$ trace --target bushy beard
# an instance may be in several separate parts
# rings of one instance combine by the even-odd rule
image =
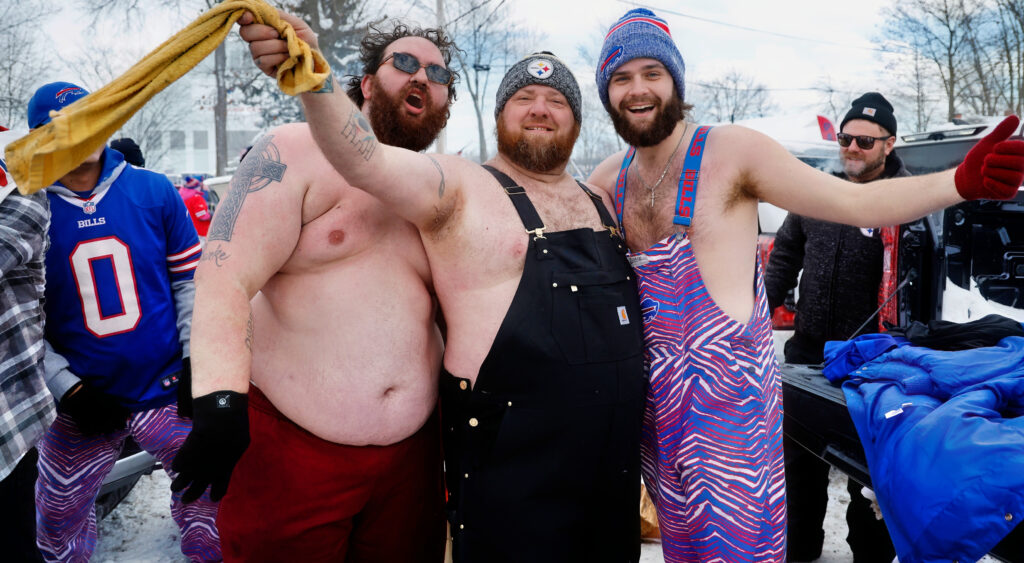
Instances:
[[[368,117],[377,139],[382,143],[419,152],[429,147],[446,124],[449,113],[447,106],[439,108],[435,107],[429,85],[425,86],[409,83],[397,94],[391,95],[386,91],[375,76],[371,75],[370,79],[372,95]],[[423,100],[424,110],[420,115],[410,115],[405,108],[405,101],[414,87]]]
[[[497,136],[498,152],[511,161],[524,169],[536,172],[548,172],[565,166],[569,159],[580,131],[579,123],[575,123],[571,131],[565,132],[561,131],[557,132],[554,139],[546,142],[541,139],[527,137],[526,132],[520,128],[512,128],[505,125],[503,117],[498,119],[497,126]]]
[[[668,101],[662,101],[654,95],[628,98],[624,98],[617,109],[611,108],[609,113],[616,131],[628,144],[637,147],[648,147],[656,145],[669,136],[674,131],[676,124],[684,118],[684,114],[682,101],[674,93]],[[653,103],[655,107],[654,121],[646,128],[642,129],[631,124],[626,116],[628,105],[638,101]]]

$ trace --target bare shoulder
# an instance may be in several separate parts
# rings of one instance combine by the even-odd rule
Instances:
[[[595,194],[599,196],[607,209],[614,214],[614,206],[613,202],[614,194],[614,182],[610,189],[606,189],[603,185],[593,183],[589,178],[588,181],[583,184]]]
[[[731,161],[742,162],[754,162],[776,158],[781,154],[788,154],[785,148],[772,138],[758,131],[739,125],[727,124],[714,127],[708,134],[708,146],[714,148],[714,153],[717,158],[725,157]]]
[[[611,194],[614,189],[618,174],[620,170],[623,159],[627,151],[623,150],[610,156],[599,164],[587,179],[588,186],[600,192]]]

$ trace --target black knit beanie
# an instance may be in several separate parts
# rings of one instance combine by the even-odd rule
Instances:
[[[883,127],[892,135],[897,135],[897,125],[893,107],[879,92],[868,92],[853,101],[852,106],[843,119],[840,126],[841,131],[847,122],[856,119],[861,119],[873,122]]]

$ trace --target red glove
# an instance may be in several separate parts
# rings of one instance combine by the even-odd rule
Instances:
[[[954,179],[957,191],[965,200],[984,199],[1006,200],[1015,197],[1024,179],[1024,141],[1016,140],[1012,141],[1006,140],[1019,126],[1018,116],[1011,115],[1005,119],[989,134],[979,141],[967,154],[964,160],[956,170]]]

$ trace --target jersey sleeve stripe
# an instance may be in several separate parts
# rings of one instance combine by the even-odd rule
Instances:
[[[183,264],[176,266],[170,267],[168,268],[169,272],[174,273],[178,273],[182,272],[196,269],[200,260],[196,258],[196,260]]]
[[[198,242],[195,245],[180,253],[166,256],[167,261],[170,262],[180,261],[185,259],[201,251],[201,246]]]

